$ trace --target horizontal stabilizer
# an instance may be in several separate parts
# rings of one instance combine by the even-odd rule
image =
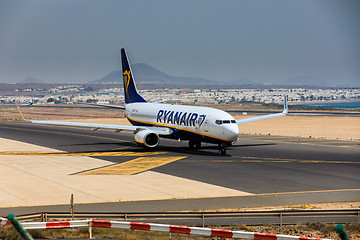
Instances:
[[[112,105],[92,103],[78,102],[78,104],[83,104],[102,107],[112,108],[121,109],[125,110],[125,106],[117,105]]]

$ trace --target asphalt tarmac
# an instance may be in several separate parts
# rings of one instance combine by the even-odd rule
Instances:
[[[204,144],[200,151],[190,151],[187,147],[187,142],[180,142],[172,140],[161,139],[160,147],[155,150],[147,150],[136,145],[133,140],[134,136],[130,133],[118,133],[102,130],[92,131],[88,129],[30,124],[22,122],[8,122],[2,121],[0,125],[0,137],[34,144],[64,151],[74,154],[82,154],[120,164],[130,162],[137,158],[136,153],[147,151],[159,151],[164,152],[161,156],[168,156],[170,160],[167,164],[160,166],[147,165],[132,174],[149,170],[256,194],[251,196],[205,199],[165,200],[170,202],[152,201],[143,204],[139,202],[125,203],[113,203],[120,207],[121,204],[132,211],[142,210],[147,204],[149,211],[159,211],[160,207],[165,211],[175,210],[208,209],[289,204],[298,204],[315,202],[360,201],[360,147],[358,142],[296,138],[292,137],[266,136],[240,135],[236,144],[227,150],[227,155],[221,157],[217,153],[217,146]],[[107,205],[91,204],[83,208],[94,209],[90,206],[100,206],[102,210],[113,209],[112,202]],[[80,173],[75,171],[74,174],[90,174],[100,169],[85,169]],[[134,156],[122,156],[121,151],[134,152]],[[107,174],[106,166],[101,170],[103,174]]]

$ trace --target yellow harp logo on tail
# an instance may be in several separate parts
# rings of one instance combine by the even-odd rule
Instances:
[[[126,92],[127,92],[130,80],[130,71],[127,70],[123,72],[123,78]]]

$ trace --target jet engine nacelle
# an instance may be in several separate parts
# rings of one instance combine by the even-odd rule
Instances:
[[[156,147],[159,143],[159,135],[154,132],[150,130],[142,130],[135,134],[135,141],[138,143],[142,144],[147,147],[152,148]]]

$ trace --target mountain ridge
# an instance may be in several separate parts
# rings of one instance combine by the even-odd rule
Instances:
[[[181,76],[173,76],[165,73],[145,63],[136,63],[138,64],[131,65],[134,77],[137,83],[142,84],[153,84],[176,85],[192,85],[196,86],[211,85],[223,85],[246,86],[255,86],[272,85],[276,86],[281,85],[298,87],[301,86],[315,86],[313,87],[321,86],[325,87],[333,85],[328,82],[318,77],[314,76],[308,76],[304,75],[290,78],[282,82],[278,83],[265,83],[257,82],[247,78],[238,78],[235,80],[224,82],[217,81],[211,80],[205,78],[201,78]],[[103,77],[89,83],[122,83],[123,76],[121,71],[112,71]]]
[[[172,76],[167,74],[144,63],[138,63],[131,66],[134,77],[137,83],[151,83],[180,85],[185,84],[199,85],[212,84],[219,84],[218,82],[206,79],[207,78],[200,78],[177,76]],[[108,74],[102,78],[91,82],[92,83],[113,83],[122,82],[122,71],[113,71]]]

